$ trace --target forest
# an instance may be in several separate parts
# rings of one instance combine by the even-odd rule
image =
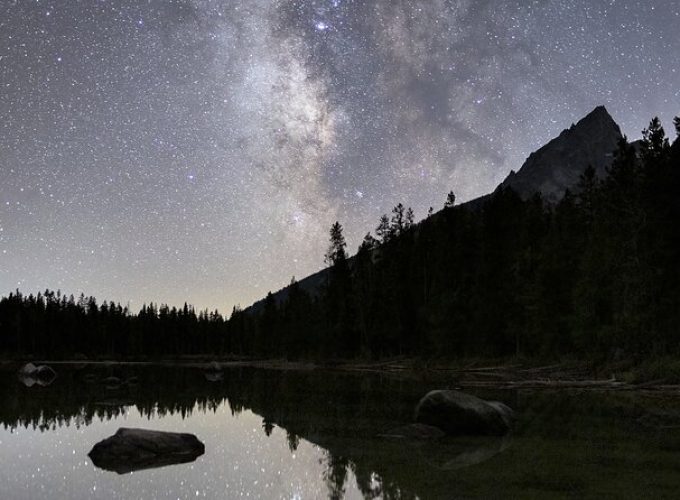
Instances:
[[[261,308],[234,309],[228,319],[216,312],[149,304],[135,313],[120,305],[48,291],[32,296],[16,291],[0,299],[0,357],[98,358],[122,359],[195,355],[299,359],[378,359],[393,356],[450,359],[468,357],[524,357],[557,358],[565,356],[605,359],[622,356],[638,362],[653,356],[680,355],[680,139],[672,144],[656,117],[643,132],[643,139],[632,144],[622,139],[605,178],[597,177],[593,168],[585,169],[578,184],[554,205],[537,196],[525,200],[510,189],[498,189],[481,203],[457,204],[451,191],[443,209],[414,224],[414,212],[400,204],[381,218],[373,236],[369,232],[354,256],[349,256],[340,222],[331,227],[325,283],[311,294],[293,281],[283,302],[270,293]],[[676,132],[680,136],[680,118],[675,119]]]

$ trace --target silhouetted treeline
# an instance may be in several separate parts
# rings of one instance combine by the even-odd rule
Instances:
[[[341,225],[332,226],[325,286],[317,296],[310,296],[293,283],[283,303],[278,304],[271,293],[256,316],[238,311],[229,322],[231,339],[248,353],[294,357],[381,357],[394,355],[455,357],[460,356],[556,356],[568,354],[636,359],[651,355],[680,354],[680,140],[672,148],[658,119],[654,119],[643,133],[643,140],[631,145],[622,139],[606,178],[598,179],[593,168],[586,168],[577,187],[556,205],[545,203],[539,195],[525,201],[509,189],[495,191],[482,205],[454,206],[456,196],[449,192],[444,209],[414,226],[412,212],[399,203],[390,216],[381,217],[375,236],[367,235],[355,258],[347,259]],[[680,120],[674,121],[680,135]]]
[[[187,355],[211,352],[226,352],[229,348],[225,331],[225,319],[217,312],[202,311],[198,313],[191,307],[185,304],[183,308],[171,308],[166,305],[145,304],[137,314],[131,314],[128,308],[112,302],[103,302],[100,306],[94,298],[81,295],[78,299],[48,290],[43,293],[25,296],[18,291],[0,300],[0,353],[18,356],[32,355],[52,358],[158,356],[183,354]]]
[[[629,359],[680,352],[680,140],[671,147],[657,118],[643,133],[643,140],[632,145],[622,140],[606,178],[599,179],[592,168],[585,169],[578,186],[556,205],[546,204],[539,195],[525,201],[510,189],[499,189],[481,205],[455,206],[455,194],[449,192],[444,209],[415,225],[413,211],[397,204],[390,216],[382,216],[374,237],[368,234],[353,259],[348,257],[340,223],[333,224],[326,260],[330,267],[321,290],[312,295],[293,282],[282,304],[270,293],[261,308],[243,311],[235,308],[227,322],[217,312],[196,314],[192,308],[145,307],[136,315],[113,303],[98,305],[94,299],[65,297],[51,292],[27,297],[16,293],[0,300],[0,352],[12,355],[74,356],[115,356],[194,354],[230,354],[252,356],[300,358],[342,358],[402,355],[432,357],[584,354],[603,357],[624,355]]]

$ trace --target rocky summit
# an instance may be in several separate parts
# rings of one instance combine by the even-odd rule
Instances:
[[[525,199],[538,192],[548,201],[555,202],[562,198],[566,189],[573,189],[578,183],[580,176],[588,166],[592,166],[600,177],[605,176],[607,167],[611,165],[618,142],[622,137],[621,130],[604,106],[599,106],[577,123],[564,131],[557,137],[531,155],[517,172],[512,171],[499,187],[510,187]]]

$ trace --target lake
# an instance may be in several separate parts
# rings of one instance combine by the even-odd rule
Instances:
[[[240,367],[213,374],[198,368],[164,366],[83,364],[70,366],[54,364],[59,376],[48,386],[25,386],[11,370],[2,371],[0,418],[0,499],[89,499],[280,498],[284,499],[347,498],[402,498],[445,499],[479,497],[542,498],[675,498],[680,490],[680,396],[627,392],[464,389],[473,394],[502,401],[516,410],[520,416],[514,433],[504,438],[447,438],[434,442],[417,442],[380,436],[390,429],[411,422],[418,399],[433,388],[456,387],[459,382],[451,375],[430,377],[308,370],[270,370]],[[193,462],[137,471],[122,475],[95,467],[87,455],[95,443],[115,433],[120,426],[193,433],[205,444],[205,453]]]

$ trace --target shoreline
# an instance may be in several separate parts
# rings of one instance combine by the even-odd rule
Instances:
[[[512,362],[505,364],[492,363],[485,366],[480,361],[464,362],[445,362],[426,364],[414,359],[399,359],[373,362],[357,361],[337,361],[329,362],[291,361],[276,359],[226,359],[198,357],[194,358],[139,360],[52,360],[42,359],[0,360],[0,368],[4,371],[18,369],[26,363],[73,367],[123,367],[127,366],[154,367],[177,367],[201,369],[209,371],[243,368],[252,368],[268,370],[323,371],[351,374],[370,373],[398,377],[421,379],[463,388],[512,389],[553,389],[592,390],[676,393],[680,398],[680,383],[668,378],[648,379],[641,378],[625,379],[632,373],[629,368],[621,377],[614,369],[609,377],[601,375],[604,370],[594,370],[585,362],[567,362],[539,366],[528,363]],[[644,371],[634,374],[637,378]]]

